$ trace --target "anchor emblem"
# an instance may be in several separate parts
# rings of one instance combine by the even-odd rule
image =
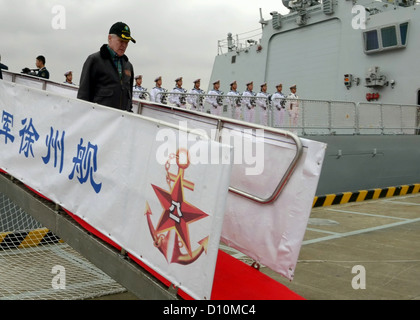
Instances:
[[[204,252],[207,253],[209,235],[198,242],[199,247],[193,251],[191,244],[189,230],[189,225],[208,216],[206,213],[185,200],[184,193],[184,187],[194,192],[194,183],[184,179],[184,174],[190,163],[189,160],[188,151],[184,149],[179,149],[176,154],[171,155],[165,166],[167,173],[167,181],[170,191],[151,184],[158,198],[163,209],[162,213],[156,227],[153,225],[151,217],[152,212],[147,201],[145,213],[147,217],[148,226],[156,248],[162,253],[168,262],[186,265],[196,261]],[[178,174],[176,175],[169,172],[170,162],[175,157],[178,168]],[[173,249],[171,256],[169,250],[170,238],[173,232],[175,233]],[[186,159],[185,163],[180,159]]]

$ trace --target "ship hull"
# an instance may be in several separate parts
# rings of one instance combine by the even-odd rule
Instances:
[[[393,136],[385,135],[323,136],[315,135],[307,138],[326,143],[327,149],[316,194],[321,195],[355,191],[418,183],[420,179],[420,166],[416,165],[420,156],[420,135],[397,135]]]

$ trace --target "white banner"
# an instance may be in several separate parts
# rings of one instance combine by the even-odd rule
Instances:
[[[231,172],[231,163],[221,160],[222,155],[230,154],[233,148],[205,139],[197,134],[185,132],[165,123],[74,99],[23,86],[0,81],[0,111],[2,116],[0,126],[0,167],[35,190],[44,195],[79,217],[196,299],[210,299],[224,212]],[[188,157],[190,149],[214,153],[207,163],[194,161],[194,157]]]
[[[237,249],[264,265],[292,280],[313,202],[325,154],[326,144],[306,139],[300,138],[303,147],[303,154],[289,180],[277,199],[267,204],[260,204],[229,191],[226,207],[225,218],[221,237],[224,242]],[[177,111],[167,106],[151,103],[143,103],[141,109],[142,115],[168,122],[177,127],[185,126],[193,130],[197,130],[213,138],[217,135],[219,122],[223,124],[221,134],[222,143],[232,145],[234,153],[230,179],[230,186],[262,198],[269,197],[282,178],[296,153],[296,146],[291,139],[267,129],[258,133],[260,127],[252,124],[185,110]],[[69,91],[70,97],[74,91]],[[137,112],[137,102],[134,108]],[[52,87],[47,84],[46,89]]]
[[[300,138],[303,148],[302,156],[297,163],[291,176],[278,198],[268,203],[260,203],[229,191],[221,239],[228,245],[244,253],[258,262],[292,280],[296,266],[302,242],[306,229],[320,175],[326,149],[326,144],[306,139]],[[262,199],[266,199],[271,196],[287,171],[297,153],[297,147],[293,140],[273,130],[225,118],[222,118],[220,138],[221,143],[232,145],[234,151],[232,171],[230,186]],[[177,112],[163,106],[144,104],[142,108],[142,114],[177,124],[187,121],[189,128],[201,130],[213,138],[217,132],[216,127],[220,126],[218,118],[204,114],[185,111]]]

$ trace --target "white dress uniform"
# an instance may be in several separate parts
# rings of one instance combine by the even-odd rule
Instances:
[[[287,107],[286,107],[289,114],[289,118],[290,126],[293,127],[297,127],[298,123],[299,111],[299,101],[296,99],[300,99],[299,98],[296,93],[291,93],[286,97],[288,98]],[[296,87],[297,86],[292,86],[291,89]]]
[[[255,120],[255,96],[254,92],[247,90],[245,90],[242,95],[242,103],[244,110],[244,120],[253,123]]]
[[[228,114],[232,116],[235,119],[240,120],[241,118],[242,109],[240,99],[240,94],[239,92],[234,90],[230,90],[227,94],[227,96],[229,96],[228,100],[229,104],[229,109]]]
[[[186,97],[185,93],[187,93],[187,91],[181,87],[176,86],[171,92],[172,93],[169,97],[169,102],[177,106],[178,107],[186,109]],[[182,80],[182,78],[178,78],[174,81],[177,82],[180,80]]]
[[[191,110],[196,110],[202,112],[203,112],[203,101],[205,92],[202,89],[194,87],[190,90],[189,94],[190,93],[187,97],[187,101],[191,106]],[[195,83],[200,80],[199,79],[193,82]]]
[[[165,104],[167,104],[167,95],[163,94],[168,91],[167,90],[158,85],[160,84],[156,83],[160,80],[162,80],[161,75],[154,80],[157,85],[151,90],[150,95],[150,101]]]
[[[163,104],[167,104],[166,97],[167,96],[163,94],[168,91],[167,90],[163,88],[157,86],[153,88],[150,93],[150,101],[155,102],[161,103]]]
[[[286,101],[285,100],[286,97],[281,92],[277,92],[273,94],[271,99],[273,108],[274,123],[275,127],[282,127],[284,124],[284,119],[286,111],[285,106]]]
[[[147,89],[141,86],[139,86],[135,85],[133,88],[133,98],[138,99],[140,99],[145,100],[147,96]]]
[[[259,108],[260,120],[260,124],[266,126],[268,125],[268,112],[269,102],[268,100],[269,94],[261,91],[256,95],[257,99],[256,103]]]
[[[218,97],[215,95],[221,95],[224,93],[219,90],[213,90],[215,89],[211,90],[208,93],[209,96],[207,97],[206,102],[210,104],[210,113],[214,115],[220,116],[222,112],[223,104],[223,97]]]
[[[135,80],[135,84],[133,87],[133,97],[134,99],[138,99],[145,100],[147,96],[147,89],[143,87],[142,86],[142,75],[138,75],[134,78]],[[139,78],[141,80],[140,83],[138,82]]]

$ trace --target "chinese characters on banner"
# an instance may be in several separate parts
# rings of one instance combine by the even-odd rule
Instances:
[[[39,133],[32,118],[17,119],[20,124],[15,127],[16,122],[13,114],[3,109],[0,126],[0,137],[4,135],[4,140],[4,144],[14,143],[17,137],[16,143],[20,143],[19,154],[27,158],[32,158],[36,160],[40,157],[46,166],[51,162],[55,169],[56,167],[59,173],[63,175],[63,165],[65,150],[65,131],[55,130],[52,126],[49,132],[43,133]],[[68,151],[74,154],[72,166],[72,170],[68,175],[68,179],[72,180],[76,177],[80,184],[89,182],[96,193],[101,192],[102,183],[95,182],[94,174],[98,168],[98,163],[97,159],[98,153],[98,146],[89,142],[84,142],[83,138],[80,138],[80,142],[77,147]],[[45,155],[35,155],[33,149],[32,145],[45,142]],[[1,139],[0,143],[3,143]]]

